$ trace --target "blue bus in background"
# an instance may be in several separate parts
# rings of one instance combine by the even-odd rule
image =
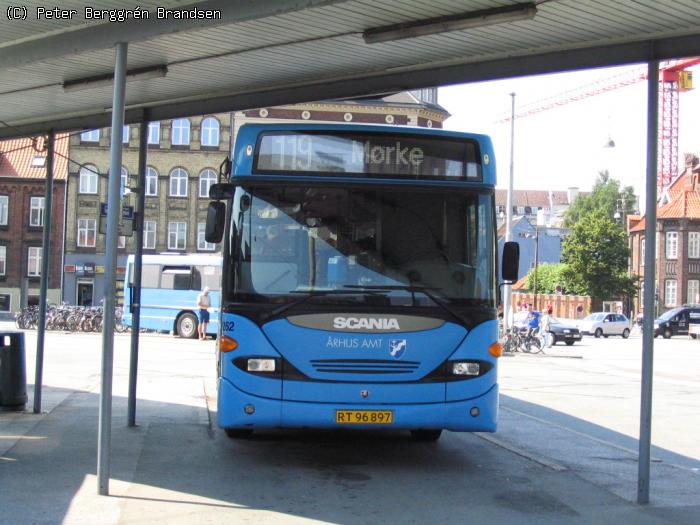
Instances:
[[[458,431],[495,431],[498,408],[497,359],[503,350],[498,342],[494,155],[489,137],[438,130],[376,126],[273,124],[242,126],[236,140],[228,180],[211,187],[206,236],[209,243],[224,240],[218,364],[218,423],[230,437],[245,437],[256,429],[353,427],[407,429],[416,440],[438,440],[443,429]],[[512,280],[517,271],[517,244],[504,250],[504,278]]]
[[[142,255],[142,280],[140,325],[141,329],[169,332],[184,338],[194,338],[198,336],[197,297],[206,286],[210,288],[211,306],[210,310],[211,322],[207,328],[207,334],[216,335],[218,331],[222,259],[220,255],[196,254],[163,254],[159,255]],[[130,255],[127,260],[126,272],[127,282],[124,299],[123,322],[132,327],[133,278],[134,256]]]

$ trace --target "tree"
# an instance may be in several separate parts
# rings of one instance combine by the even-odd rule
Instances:
[[[626,234],[618,224],[601,209],[593,209],[582,214],[572,226],[570,235],[563,241],[562,260],[566,265],[561,275],[567,283],[567,292],[590,296],[598,300],[607,300],[635,293],[635,280],[627,275],[627,264],[629,253]]]
[[[637,199],[632,186],[627,186],[621,189],[619,181],[610,177],[608,171],[601,171],[590,195],[582,195],[576,198],[566,212],[564,222],[565,226],[571,228],[586,213],[596,210],[601,211],[613,221],[615,213],[619,211],[623,217],[628,213],[635,210]],[[620,220],[619,226],[624,229],[624,220]]]
[[[556,287],[559,286],[566,290],[567,288],[565,280],[562,274],[565,267],[562,263],[556,264],[543,263],[538,265],[538,267],[530,270],[527,276],[526,285],[530,291],[535,291],[535,274],[537,278],[537,292],[547,294],[556,293]]]

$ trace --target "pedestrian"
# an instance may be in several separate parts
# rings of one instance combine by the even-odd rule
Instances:
[[[553,345],[553,337],[550,331],[551,322],[551,318],[553,311],[552,305],[548,305],[546,309],[545,313],[542,317],[540,327],[540,335],[542,336],[544,345],[549,348]]]
[[[199,321],[198,328],[199,340],[205,340],[207,335],[207,326],[210,320],[209,309],[211,306],[211,299],[209,295],[210,287],[205,287],[197,298],[198,315]]]

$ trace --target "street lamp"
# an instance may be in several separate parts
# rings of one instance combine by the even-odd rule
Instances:
[[[535,240],[536,249],[535,254],[535,261],[534,290],[534,309],[538,311],[538,269],[539,247],[539,229],[535,226],[535,233],[524,232],[519,234],[520,237],[532,239],[533,237]]]
[[[626,205],[627,199],[617,199],[616,212],[615,210],[614,216],[613,216],[615,220],[619,220],[624,218],[624,214],[626,211]]]

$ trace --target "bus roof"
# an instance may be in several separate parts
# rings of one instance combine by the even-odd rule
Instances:
[[[222,257],[221,254],[199,254],[176,253],[172,254],[153,254],[143,255],[142,264],[158,264],[181,265],[204,265],[221,266]],[[128,255],[127,264],[133,265],[135,255]]]

